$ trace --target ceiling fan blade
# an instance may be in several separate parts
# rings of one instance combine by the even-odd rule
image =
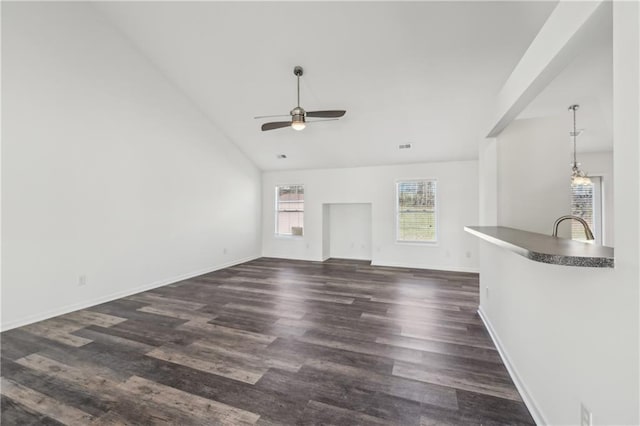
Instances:
[[[255,119],[269,118],[278,117],[289,117],[292,115],[288,114],[284,114],[280,115],[270,115],[258,116],[252,117]]]
[[[262,131],[272,130],[280,128],[287,127],[291,126],[291,121],[285,121],[281,122],[274,122],[264,123],[261,127]]]
[[[306,114],[307,117],[318,117],[335,118],[344,116],[346,112],[345,110],[328,110],[326,111],[307,111]]]
[[[327,119],[315,120],[306,121],[304,122],[308,124],[309,123],[323,122],[328,121],[336,121],[339,119],[337,118],[331,118]]]

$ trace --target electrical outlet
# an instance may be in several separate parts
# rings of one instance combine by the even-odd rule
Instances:
[[[85,275],[80,275],[78,279],[78,286],[85,286],[87,283],[87,276]]]
[[[580,425],[583,426],[591,426],[593,425],[593,421],[592,414],[588,408],[584,406],[585,405],[581,403],[581,420]]]

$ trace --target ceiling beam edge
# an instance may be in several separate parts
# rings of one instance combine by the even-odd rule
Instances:
[[[580,50],[588,46],[591,35],[596,32],[603,15],[611,11],[611,5],[609,1],[600,0],[587,2],[560,1],[516,66],[497,96],[496,107],[497,114],[491,124],[491,129],[486,137],[497,137],[547,86],[578,54]]]

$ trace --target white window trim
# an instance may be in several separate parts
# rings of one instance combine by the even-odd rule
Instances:
[[[395,245],[402,245],[416,246],[429,247],[439,247],[440,240],[439,239],[440,235],[439,226],[440,228],[439,219],[439,204],[440,206],[439,197],[439,182],[437,178],[409,178],[407,179],[397,179],[395,182],[394,201],[395,207]],[[431,241],[419,241],[403,240],[399,239],[399,184],[407,182],[420,182],[422,181],[432,181],[436,182],[435,207],[436,222],[435,231],[435,239]]]
[[[306,211],[306,198],[307,192],[304,184],[296,183],[298,184],[292,184],[283,183],[279,184],[276,184],[274,190],[274,210],[273,208],[274,216],[274,237],[280,239],[288,239],[301,240],[305,238],[306,234],[304,227],[303,230],[303,235],[281,234],[277,232],[278,228],[278,188],[284,186],[300,186],[304,188],[304,193],[305,199],[302,201],[305,206],[302,212],[304,218],[304,214]]]
[[[593,202],[593,218],[594,222],[592,231],[595,237],[594,243],[598,245],[604,245],[606,231],[605,220],[609,219],[606,215],[605,191],[608,189],[607,186],[608,182],[606,179],[607,173],[589,173],[589,178],[596,178],[598,182],[598,185],[594,185]],[[573,241],[582,241],[584,240],[577,239]],[[571,237],[573,239],[572,234]]]

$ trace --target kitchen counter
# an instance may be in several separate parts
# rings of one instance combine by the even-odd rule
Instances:
[[[614,268],[614,248],[602,246],[536,233],[521,230],[507,227],[493,226],[465,226],[464,230],[484,240],[516,253],[533,261],[551,264],[570,266],[604,268]]]

